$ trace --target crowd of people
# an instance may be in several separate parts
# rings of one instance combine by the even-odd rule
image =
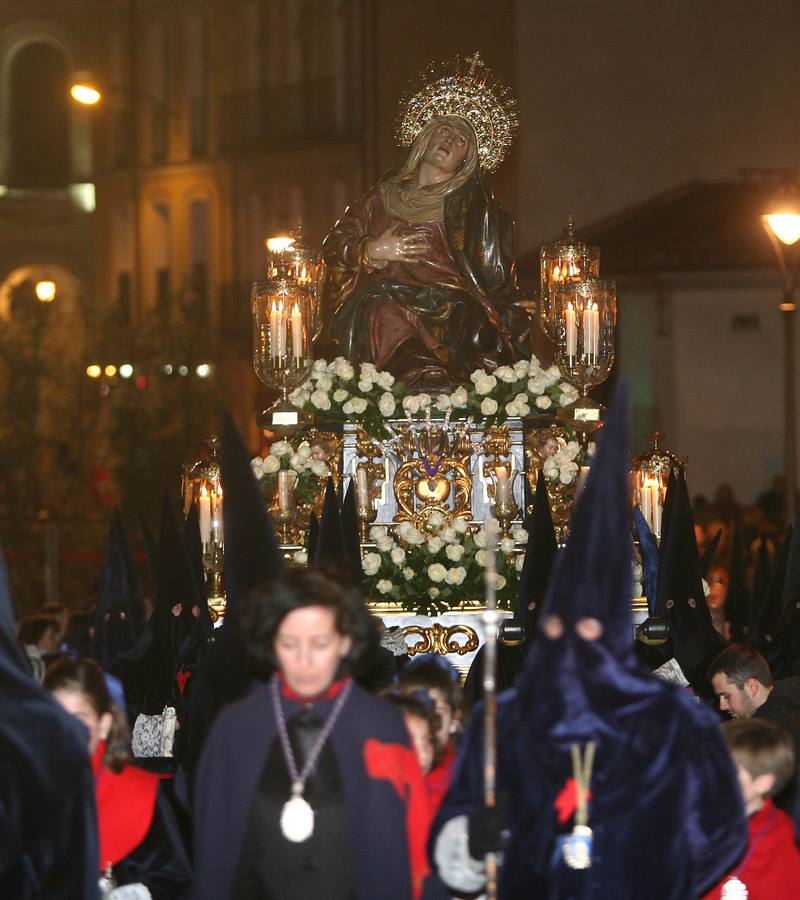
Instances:
[[[778,900],[800,896],[800,780],[800,655],[796,653],[800,586],[800,540],[778,539],[767,573],[748,572],[749,537],[741,527],[699,543],[685,482],[679,473],[670,483],[660,543],[636,525],[652,627],[635,640],[629,599],[634,548],[628,488],[625,395],[611,408],[563,550],[557,546],[543,480],[537,491],[517,604],[498,644],[496,739],[495,792],[485,795],[483,653],[478,655],[463,690],[459,673],[441,655],[411,656],[370,612],[361,589],[360,556],[352,492],[340,503],[330,481],[321,520],[309,536],[308,569],[286,565],[240,438],[229,418],[223,422],[227,609],[223,625],[214,628],[205,595],[197,514],[182,523],[165,500],[158,541],[146,541],[153,600],[147,615],[121,519],[113,515],[96,610],[72,615],[53,604],[16,624],[4,577],[0,582],[0,894],[9,898],[112,898],[116,900],[300,900],[390,900],[474,897],[644,900],[745,897]],[[726,595],[714,594],[714,566],[730,574]]]

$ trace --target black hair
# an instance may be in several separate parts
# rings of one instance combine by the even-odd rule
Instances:
[[[412,660],[400,673],[398,679],[398,685],[405,694],[417,690],[425,691],[438,690],[445,701],[455,713],[461,709],[462,703],[462,688],[458,677],[453,677],[453,673],[443,666],[432,660],[428,659],[416,663]]]
[[[726,648],[714,658],[708,671],[708,677],[709,681],[716,675],[721,673],[726,675],[729,681],[741,690],[748,679],[754,678],[765,687],[771,687],[773,683],[772,673],[768,664],[762,655],[753,649],[741,644],[735,644]]]
[[[413,694],[401,692],[394,688],[389,688],[381,693],[382,697],[394,705],[406,716],[412,716],[424,720],[428,725],[434,760],[438,760],[442,750],[438,737],[438,732],[441,722],[430,697],[421,692]]]
[[[24,618],[20,624],[18,635],[19,644],[25,645],[38,644],[47,632],[52,629],[60,633],[61,623],[55,616],[40,613]]]
[[[281,623],[290,612],[304,607],[321,606],[332,610],[335,617],[335,626],[340,635],[351,637],[351,649],[343,661],[344,667],[355,675],[359,673],[363,662],[377,644],[377,630],[359,592],[345,588],[337,581],[313,569],[291,568],[282,575],[257,587],[244,597],[237,612],[239,631],[253,674],[260,678],[269,678],[278,666],[274,651],[274,642]]]

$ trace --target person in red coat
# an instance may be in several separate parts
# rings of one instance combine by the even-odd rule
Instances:
[[[790,734],[771,722],[748,718],[723,723],[722,730],[737,767],[742,795],[748,817],[749,838],[745,853],[730,872],[704,896],[704,900],[735,900],[746,897],[750,900],[792,900],[800,895],[800,851],[796,845],[793,820],[775,805],[772,798],[788,781],[794,772],[794,751]]]
[[[113,705],[100,667],[91,659],[74,660],[65,656],[54,663],[46,673],[44,685],[63,708],[82,722],[88,730],[88,749],[94,774],[99,844],[99,865],[98,878],[109,900],[186,900],[191,884],[191,870],[169,801],[159,790],[159,776],[129,763],[127,752],[127,724],[121,710]]]

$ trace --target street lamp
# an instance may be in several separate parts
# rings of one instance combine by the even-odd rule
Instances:
[[[96,105],[102,98],[101,92],[95,87],[90,84],[81,82],[76,82],[70,88],[70,95],[75,101],[84,105],[91,106]]]
[[[37,281],[35,287],[35,293],[37,298],[40,302],[47,303],[51,302],[55,299],[56,293],[56,286],[55,282],[49,279]]]
[[[783,296],[780,305],[783,332],[784,354],[784,462],[785,484],[785,521],[787,525],[793,521],[795,504],[797,455],[796,436],[794,335],[796,306],[794,298],[800,260],[798,245],[800,238],[800,193],[796,185],[787,186],[774,200],[768,212],[761,217],[776,254],[781,274]]]

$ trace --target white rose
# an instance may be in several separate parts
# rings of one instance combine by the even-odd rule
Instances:
[[[272,444],[270,450],[271,455],[279,457],[293,454],[293,449],[288,441],[282,440]]]
[[[578,389],[571,385],[562,385],[562,393],[559,401],[561,406],[566,406],[576,401],[579,395]]]
[[[514,371],[517,379],[523,379],[528,376],[530,369],[530,363],[526,360],[520,360],[514,364]]]
[[[269,455],[264,461],[263,470],[264,474],[272,474],[276,472],[280,469],[280,460],[275,456]]]
[[[260,457],[256,457],[251,460],[251,468],[256,478],[260,479],[264,473],[264,460]]]
[[[427,549],[430,554],[435,554],[439,552],[444,546],[444,542],[441,537],[435,536],[428,539],[427,544]]]
[[[316,477],[320,478],[328,476],[329,472],[328,466],[324,461],[316,459],[312,459],[309,464],[309,468]]]
[[[505,411],[508,417],[516,417],[520,415],[518,405],[515,400],[510,402],[505,405]]]
[[[351,401],[352,409],[355,414],[363,414],[366,410],[368,405],[368,401],[366,399],[358,397],[353,397]]]
[[[342,407],[342,410],[345,415],[350,415],[354,413],[353,404],[353,400],[351,399],[345,402]]]
[[[393,589],[394,585],[390,580],[386,579],[382,579],[377,582],[376,587],[377,591],[383,594],[389,594]]]
[[[373,386],[373,382],[371,381],[359,380],[357,385],[359,390],[363,393],[368,393],[372,390]]]
[[[333,379],[331,375],[326,373],[318,377],[316,381],[316,388],[328,392],[330,391],[333,385]]]
[[[307,468],[306,461],[299,453],[294,453],[290,460],[290,467],[298,472],[303,472]]]
[[[360,364],[359,376],[359,380],[374,382],[378,374],[376,367],[371,363],[365,362]]]
[[[494,370],[494,375],[503,382],[508,383],[513,383],[516,379],[516,375],[514,370],[512,367],[503,365],[498,367]]]
[[[312,373],[315,375],[319,375],[325,373],[329,368],[326,360],[322,359],[318,359],[313,362],[312,368]]]
[[[377,553],[371,552],[364,555],[362,562],[362,568],[365,575],[369,576],[373,576],[379,571],[382,561],[381,556]]]
[[[427,572],[429,579],[436,583],[440,583],[445,579],[447,572],[446,568],[441,563],[434,563],[428,567]]]
[[[409,567],[405,567],[402,572],[404,579],[408,581],[412,580],[415,576],[413,569]]]
[[[455,542],[457,539],[457,534],[455,530],[452,525],[449,525],[441,531],[441,536],[446,542],[451,543]]]
[[[432,586],[427,590],[428,595],[433,599],[439,596],[440,590],[434,586]]]
[[[515,557],[514,562],[515,568],[517,572],[521,572],[524,565],[525,555],[523,554],[519,554]]]
[[[331,406],[330,398],[326,391],[318,389],[311,394],[310,401],[315,407],[321,410],[328,410]]]
[[[521,418],[529,415],[531,411],[530,406],[526,403],[522,404],[518,402],[517,405],[518,412],[518,416]]]
[[[333,394],[333,401],[337,403],[342,403],[347,400],[350,395],[348,391],[342,388],[338,388]]]
[[[301,387],[298,387],[290,393],[288,398],[292,405],[298,408],[302,408],[305,402],[304,393],[305,393]]]
[[[548,457],[544,462],[543,467],[543,471],[546,478],[553,480],[559,477],[559,467],[553,457]]]
[[[395,382],[394,376],[388,372],[379,372],[376,381],[377,385],[383,390],[389,390]]]
[[[408,415],[413,415],[419,412],[420,406],[419,396],[414,395],[409,395],[404,397],[402,403],[403,408]]]
[[[387,552],[391,551],[394,546],[393,539],[388,535],[378,539],[376,542],[377,549],[381,552]]]
[[[448,559],[454,562],[460,561],[464,554],[465,548],[459,544],[451,544],[447,546],[445,553]]]
[[[302,458],[307,460],[311,457],[312,453],[310,446],[307,441],[303,441],[297,448],[297,452]]]
[[[475,390],[478,395],[487,395],[497,386],[497,380],[495,376],[486,374],[484,373],[475,383]]]
[[[414,527],[410,527],[404,537],[406,542],[413,545],[419,545],[425,542],[426,539],[424,534]]]
[[[419,403],[419,407],[421,411],[426,409],[430,407],[432,403],[432,398],[429,394],[425,393],[420,393],[418,396]]]
[[[453,408],[465,408],[468,404],[468,394],[466,390],[463,386],[459,386],[450,396],[450,402]]]
[[[475,557],[476,562],[479,566],[484,567],[488,564],[490,554],[486,549],[481,549],[476,552]]]
[[[527,530],[521,527],[519,527],[512,530],[512,536],[515,542],[519,544],[522,544],[527,542],[529,536]]]
[[[349,381],[353,378],[355,373],[353,367],[347,360],[342,357],[337,357],[333,362],[330,367],[331,370],[336,376],[345,381]]]
[[[494,573],[494,578],[495,588],[500,591],[506,584],[506,578],[498,573]]]
[[[446,580],[449,585],[461,585],[466,577],[466,569],[462,567],[455,567],[457,568],[452,568],[447,571]]]
[[[378,407],[381,414],[385,417],[390,417],[395,413],[396,407],[396,402],[394,396],[389,392],[385,392],[380,396],[378,403]]]
[[[541,364],[538,358],[535,354],[531,354],[529,362],[529,368],[532,374],[534,370],[541,370]]]
[[[528,391],[531,394],[537,395],[542,394],[547,386],[547,381],[542,372],[538,372],[535,376],[529,378],[527,383]]]
[[[369,536],[371,540],[376,541],[387,534],[387,529],[383,526],[372,526],[369,531]],[[399,530],[402,530],[402,525],[401,525]]]
[[[503,537],[500,542],[500,549],[504,554],[508,555],[514,552],[515,548],[515,540],[511,537]]]
[[[438,394],[435,405],[437,410],[441,412],[447,412],[451,407],[450,397],[446,394]]]
[[[303,566],[307,565],[308,561],[308,555],[306,550],[297,550],[293,555],[293,562],[297,565]]]
[[[470,378],[474,385],[477,381],[477,380],[487,374],[484,369],[476,369],[471,373]]]
[[[413,527],[409,521],[402,521],[397,527],[397,533],[399,537],[405,539],[407,534]],[[376,530],[373,527],[371,533]],[[380,529],[384,531],[386,529]]]
[[[569,462],[562,466],[559,478],[562,484],[567,485],[571,484],[577,475],[578,473],[578,468],[577,464],[573,462]]]
[[[452,526],[458,534],[465,534],[469,527],[469,523],[465,519],[461,518],[457,518],[452,521]]]
[[[400,547],[396,547],[391,550],[391,558],[393,563],[397,566],[402,566],[405,562],[406,557],[406,553],[404,549]]]
[[[543,410],[549,409],[552,405],[552,401],[550,397],[546,395],[541,395],[536,398],[535,405],[539,408]]]
[[[498,405],[497,401],[487,396],[481,403],[481,413],[486,416],[494,415],[498,409]]]

